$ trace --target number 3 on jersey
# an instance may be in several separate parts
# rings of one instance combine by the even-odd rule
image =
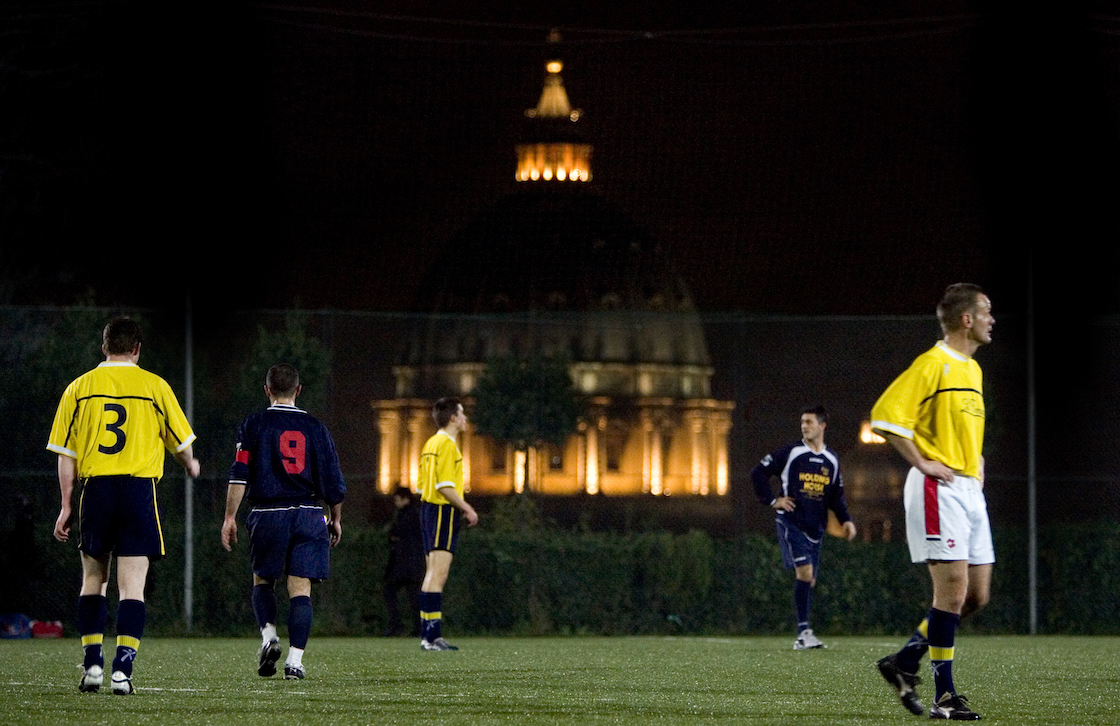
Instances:
[[[304,434],[299,431],[286,431],[281,434],[279,439],[280,451],[285,471],[290,474],[301,474],[305,469],[306,441]]]
[[[112,434],[115,438],[113,445],[107,446],[102,444],[98,446],[98,451],[103,454],[108,455],[118,454],[124,449],[126,441],[126,435],[123,429],[123,426],[127,418],[127,411],[124,406],[114,403],[106,403],[104,406],[104,412],[115,414],[115,420],[106,424],[105,428],[108,433]]]

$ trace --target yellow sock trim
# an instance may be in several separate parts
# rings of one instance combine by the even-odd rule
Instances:
[[[88,634],[81,637],[81,643],[83,647],[94,645],[101,645],[103,642],[103,634]]]
[[[420,616],[422,620],[437,620],[441,619],[442,615],[440,611],[434,612],[421,612]]]
[[[117,647],[127,647],[137,651],[140,643],[140,639],[130,636],[118,635],[117,640]]]
[[[945,648],[930,646],[929,653],[931,660],[938,661],[952,661],[954,657],[954,647]]]
[[[917,629],[917,630],[924,638],[928,638],[928,618],[922,620]]]

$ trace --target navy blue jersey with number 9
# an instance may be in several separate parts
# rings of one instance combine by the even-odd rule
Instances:
[[[268,504],[307,504],[321,502],[331,505],[341,502],[345,494],[345,486],[333,440],[325,426],[313,416],[293,405],[277,404],[251,415],[243,421],[239,429],[236,455],[229,474],[229,483],[246,485],[246,498],[251,505]]]

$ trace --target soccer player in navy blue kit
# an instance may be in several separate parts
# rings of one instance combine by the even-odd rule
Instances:
[[[812,594],[818,572],[821,542],[827,526],[829,509],[835,513],[849,542],[856,537],[857,529],[848,512],[837,454],[824,445],[824,434],[827,423],[827,413],[822,406],[803,410],[800,420],[802,439],[768,455],[752,470],[751,477],[759,501],[775,510],[778,538],[784,565],[795,572],[794,598],[797,620],[795,650],[802,650],[826,647],[814,634],[810,626]],[[780,478],[781,490],[776,497],[771,488],[771,477]]]
[[[332,438],[323,423],[294,405],[301,390],[297,369],[287,364],[277,364],[268,371],[264,388],[271,406],[246,418],[240,426],[235,460],[230,470],[225,517],[221,532],[222,543],[228,552],[237,541],[236,514],[243,498],[247,499],[251,508],[246,518],[253,574],[252,606],[263,638],[258,654],[258,676],[274,676],[281,651],[276,629],[277,605],[274,587],[277,579],[284,573],[290,602],[288,622],[289,649],[284,668],[285,679],[304,679],[302,659],[312,625],[311,584],[329,578],[330,549],[341,541],[341,510],[346,488]]]

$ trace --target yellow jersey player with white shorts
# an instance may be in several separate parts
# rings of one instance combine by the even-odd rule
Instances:
[[[920,356],[885,391],[871,410],[872,428],[878,432],[892,434],[912,441],[925,458],[941,462],[957,473],[952,482],[941,482],[912,467],[907,477],[904,493],[909,546],[912,562],[922,563],[932,560],[966,560],[972,565],[989,564],[995,561],[986,503],[982,489],[982,449],[985,419],[982,374],[979,364],[970,356],[965,356],[939,341],[933,348]]]
[[[933,591],[932,606],[904,648],[876,662],[881,675],[892,686],[905,708],[918,716],[925,712],[916,690],[920,661],[928,651],[935,684],[935,700],[928,712],[932,719],[979,720],[965,697],[957,693],[953,679],[955,635],[962,618],[988,604],[992,568],[995,558],[987,507],[983,491],[984,468],[983,449],[985,414],[982,372],[972,354],[990,341],[994,320],[989,299],[977,285],[962,283],[948,286],[936,309],[944,338],[920,356],[884,392],[871,409],[872,429],[886,438],[911,466],[904,491],[909,549],[913,562],[927,564]]]

